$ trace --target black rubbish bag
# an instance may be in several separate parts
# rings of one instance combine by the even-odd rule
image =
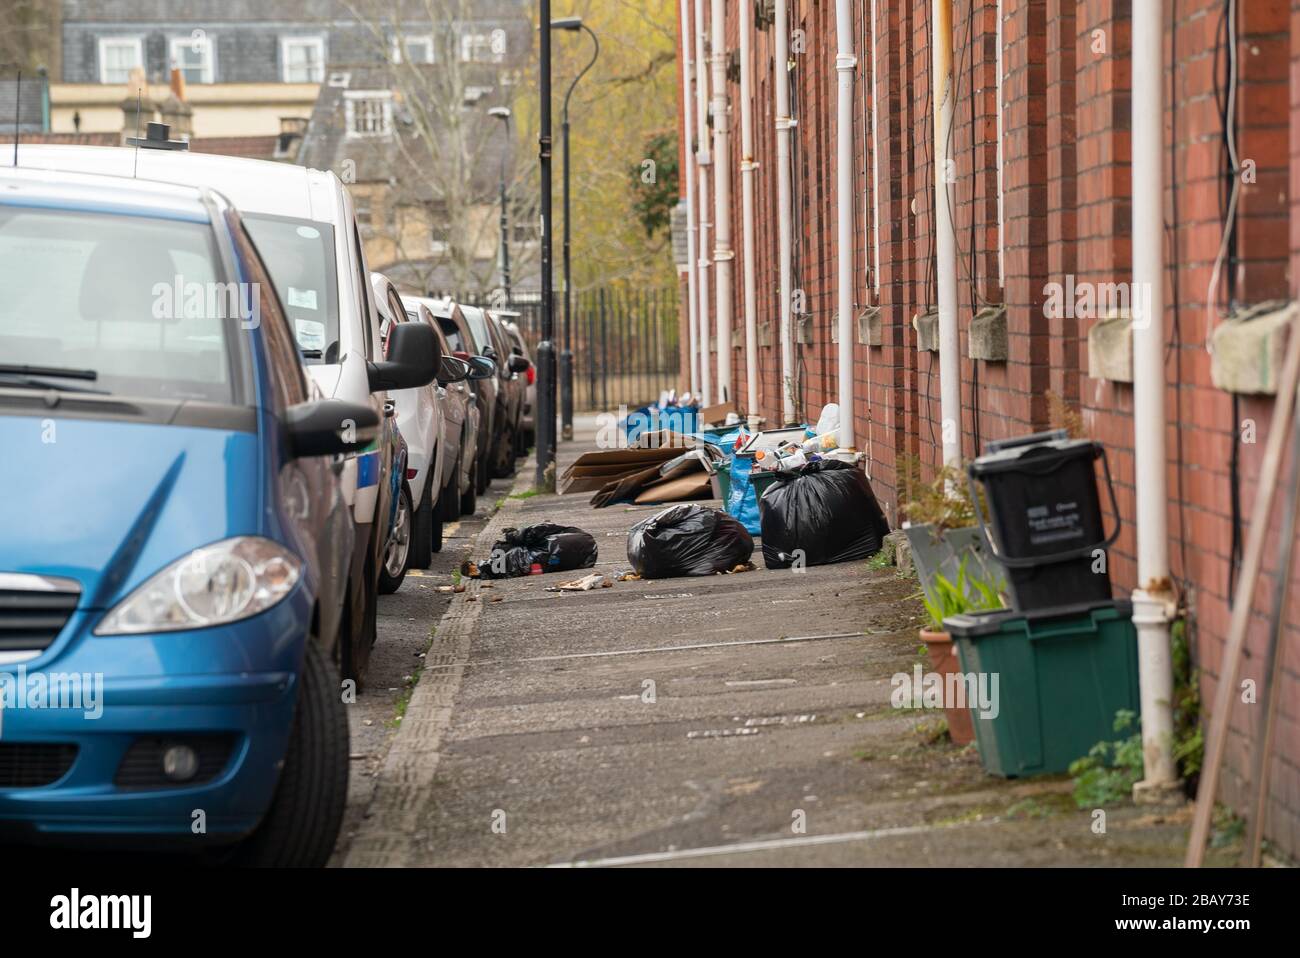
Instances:
[[[487,579],[509,578],[529,575],[533,561],[532,551],[525,547],[503,547],[499,542],[487,560],[478,564],[480,576]]]
[[[794,472],[776,474],[776,481],[759,500],[762,548],[765,565],[770,569],[789,568],[799,562],[806,566],[830,564],[867,558],[880,550],[889,527],[864,473],[853,465],[835,460],[821,460],[809,464]]]
[[[534,564],[540,565],[544,573],[571,571],[594,566],[598,556],[598,548],[594,537],[579,528],[549,523],[542,523],[520,529],[510,528],[505,530],[502,540],[496,542],[488,560],[478,565],[482,578],[509,578],[529,575]]]
[[[633,526],[628,539],[628,557],[636,572],[644,579],[707,575],[729,572],[738,565],[748,562],[753,552],[753,539],[741,523],[728,514],[696,504],[680,504],[668,508]]]

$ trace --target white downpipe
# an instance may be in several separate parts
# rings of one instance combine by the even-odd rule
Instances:
[[[745,314],[745,353],[747,390],[745,414],[757,416],[759,410],[755,252],[754,246],[755,234],[755,173],[758,167],[753,158],[754,149],[753,140],[751,39],[753,30],[753,3],[741,2],[740,42],[741,75],[740,84],[741,111],[742,239],[742,256]]]
[[[996,161],[997,166],[998,264],[999,287],[1005,287],[1005,226],[1004,151],[1003,74],[1003,0],[996,0],[996,65],[996,132],[997,138]]]
[[[714,145],[715,217],[715,269],[717,336],[717,402],[727,402],[734,398],[731,381],[732,361],[731,332],[733,305],[732,281],[734,252],[732,245],[731,215],[732,199],[730,169],[729,119],[727,113],[725,14],[724,0],[712,0],[711,15],[711,48]]]
[[[1164,250],[1162,149],[1163,145],[1163,29],[1160,3],[1136,3],[1132,10],[1132,115],[1146,119],[1132,126],[1133,268],[1134,302],[1149,305],[1145,315],[1133,315],[1134,381],[1134,434],[1139,587],[1133,592],[1134,622],[1137,626],[1145,777],[1138,791],[1166,788],[1177,780],[1176,767],[1171,753],[1173,684],[1168,624],[1173,605],[1168,563],[1165,340],[1163,314]]]
[[[795,360],[791,312],[792,306],[792,252],[791,161],[790,136],[794,121],[790,118],[789,71],[788,0],[775,0],[775,25],[774,78],[777,178],[777,199],[779,266],[780,325],[782,368],[782,408],[783,424],[795,422],[794,384]]]
[[[853,266],[854,259],[853,145],[853,74],[857,63],[853,49],[851,0],[836,0],[837,57],[835,62],[838,79],[837,108],[837,249],[838,271],[838,354],[837,359],[839,419],[838,437],[841,447],[854,447],[854,327]]]
[[[939,347],[943,462],[947,465],[959,466],[961,461],[960,344],[957,320],[957,293],[955,236],[948,186],[948,132],[951,127],[954,109],[951,72],[952,56],[952,39],[951,0],[933,0],[933,70],[932,91],[936,105],[934,133],[934,179],[936,203],[935,225],[938,277]]]
[[[700,377],[698,342],[698,301],[697,226],[695,209],[693,108],[692,101],[692,66],[688,4],[691,0],[680,0],[679,6],[682,42],[683,126],[687,216],[688,305],[689,373],[690,391],[694,397],[699,395]]]
[[[871,122],[872,152],[873,242],[874,256],[873,285],[876,296],[875,305],[879,306],[881,262],[880,189],[880,162],[878,132],[877,70],[875,49],[877,24],[877,0],[870,1],[871,68]]]
[[[708,80],[703,17],[703,0],[694,0],[694,24],[696,51],[697,137],[696,136],[699,207],[699,325],[699,339],[701,378],[701,405],[706,406],[712,403],[712,375],[710,357],[710,323],[709,306],[711,257],[710,253],[709,232],[712,225],[708,219],[710,206],[709,199],[708,169],[711,164],[708,125]]]

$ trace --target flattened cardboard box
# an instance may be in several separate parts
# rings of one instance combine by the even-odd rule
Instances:
[[[618,449],[584,453],[564,471],[556,487],[560,494],[598,491],[612,482],[628,475],[645,471],[649,467],[655,467],[681,454],[681,449],[666,447],[655,449]]]

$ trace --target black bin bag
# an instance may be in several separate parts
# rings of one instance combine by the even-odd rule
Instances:
[[[777,474],[776,480],[759,501],[762,547],[765,565],[770,569],[789,568],[801,560],[804,566],[824,565],[868,558],[880,550],[889,528],[865,474],[851,464],[832,460],[821,460],[809,464],[794,472]]]
[[[594,566],[598,556],[598,546],[593,536],[578,528],[549,523],[542,523],[520,529],[506,528],[502,540],[495,543],[488,561],[479,564],[480,575],[484,578],[508,578],[528,575],[533,564],[540,564],[544,573],[571,571]]]
[[[728,514],[696,504],[680,504],[667,508],[634,526],[628,537],[628,558],[637,573],[644,579],[710,575],[729,572],[737,566],[748,562],[753,552],[753,539],[740,522]]]

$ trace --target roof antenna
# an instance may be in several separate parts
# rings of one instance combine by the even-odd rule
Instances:
[[[135,139],[135,148],[133,160],[133,178],[138,178],[138,161],[140,145],[140,126],[142,103],[142,92],[140,88],[137,88],[136,134]]]
[[[18,165],[18,148],[20,135],[21,87],[22,70],[18,68],[17,75],[15,101],[14,142],[14,153],[13,165],[16,169]]]

